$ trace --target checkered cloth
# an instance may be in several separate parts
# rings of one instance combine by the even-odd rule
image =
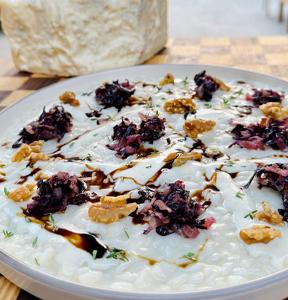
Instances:
[[[182,64],[194,64],[192,63],[223,65],[237,67],[258,72],[267,73],[288,80],[288,36],[273,36],[269,37],[245,38],[206,38],[194,40],[169,40],[167,47],[145,63],[154,64],[173,63]],[[14,67],[12,61],[5,61],[0,59],[0,109],[12,104],[36,90],[40,89],[58,81],[64,79],[37,74],[32,74],[25,72],[18,72]],[[37,299],[17,287],[0,275],[0,300],[28,300]]]

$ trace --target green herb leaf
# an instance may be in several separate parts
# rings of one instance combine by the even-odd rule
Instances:
[[[11,232],[10,231],[6,230],[3,229],[2,231],[5,238],[9,238],[13,236],[15,234]]]
[[[230,160],[226,160],[228,161],[225,161],[225,166],[229,167],[233,167],[234,163],[234,162]]]
[[[5,166],[5,164],[0,164],[0,168],[4,168]]]
[[[245,194],[242,192],[240,191],[238,192],[234,195],[238,198],[242,199]]]
[[[128,233],[126,229],[127,228],[124,228],[124,232],[127,238],[129,239],[130,238]]]
[[[251,219],[253,219],[255,214],[257,211],[258,210],[253,210],[255,211],[252,211],[246,215],[245,214],[244,218],[248,218],[249,217]]]
[[[108,250],[109,252],[109,253],[106,258],[108,259],[112,258],[113,259],[122,260],[120,261],[127,262],[128,260],[127,255],[125,250],[117,249],[118,248],[113,248]]]
[[[49,216],[49,221],[55,229],[56,228],[57,228],[55,221],[55,220],[52,213],[50,213]]]
[[[38,237],[35,237],[32,243],[32,247],[35,248],[37,247],[38,239]]]
[[[190,84],[189,83],[188,76],[186,76],[183,80],[182,82],[185,88],[186,87]]]
[[[212,104],[210,103],[206,103],[204,104],[205,108],[212,108]]]
[[[36,264],[36,265],[40,266],[40,264],[37,258],[35,257],[34,256],[34,260]]]
[[[83,96],[89,96],[94,92],[92,91],[88,92],[84,92],[80,95]]]
[[[4,193],[6,197],[9,197],[9,192],[7,188],[5,186],[4,189]]]
[[[186,259],[192,261],[196,261],[197,260],[195,256],[195,253],[191,252],[189,252],[184,255],[179,258]]]
[[[97,250],[93,250],[92,253],[93,260],[94,259],[96,259],[97,255]]]
[[[223,107],[225,108],[229,108],[230,106],[229,99],[227,98],[223,98]]]
[[[145,168],[151,168],[152,167],[151,163],[150,165],[146,165]]]

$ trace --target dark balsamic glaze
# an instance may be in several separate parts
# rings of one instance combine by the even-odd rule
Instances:
[[[29,177],[34,175],[38,172],[41,171],[41,168],[37,167],[39,168],[34,168],[30,173],[26,175],[22,175],[16,182],[16,184],[22,184],[26,182]]]
[[[91,254],[95,258],[102,258],[108,250],[108,246],[107,246],[99,240],[98,235],[93,233],[81,233],[68,230],[63,228],[57,227],[52,225],[47,217],[32,217],[27,215],[24,210],[24,214],[27,219],[32,222],[41,225],[41,227],[50,232],[61,236],[65,238],[69,242],[76,247],[85,251]]]

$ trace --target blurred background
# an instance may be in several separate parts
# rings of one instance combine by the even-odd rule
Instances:
[[[187,39],[191,39],[203,37],[248,37],[276,35],[282,35],[287,34],[288,26],[288,0],[168,0],[168,12],[169,38]],[[0,58],[10,57],[9,46],[2,32],[0,35]],[[279,15],[284,14],[280,23],[279,19]]]

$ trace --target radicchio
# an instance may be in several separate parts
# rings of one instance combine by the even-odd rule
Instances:
[[[149,221],[149,226],[144,232],[145,235],[155,229],[158,234],[164,236],[174,233],[177,233],[187,238],[196,238],[200,232],[200,229],[208,229],[215,223],[215,219],[212,217],[199,219],[200,215],[210,206],[211,202],[209,201],[202,203],[197,202],[191,198],[189,191],[185,190],[185,186],[183,182],[178,180],[174,183],[166,184],[155,190],[152,199],[148,206],[142,209],[139,213],[144,219]]]
[[[36,121],[33,121],[24,127],[19,134],[21,136],[19,140],[13,144],[12,148],[18,148],[21,144],[21,142],[29,144],[40,139],[45,141],[53,139],[57,139],[58,143],[61,140],[65,133],[70,132],[72,127],[72,115],[64,110],[63,106],[53,106],[47,113],[44,108],[42,113]]]
[[[152,143],[153,141],[158,139],[164,135],[165,128],[164,123],[165,120],[160,118],[156,116],[151,116],[139,115],[142,119],[140,126],[138,126],[127,118],[123,117],[121,123],[114,126],[113,131],[112,140],[117,142],[106,146],[110,149],[116,151],[116,156],[123,159],[138,152],[141,146],[141,143],[146,142]]]
[[[196,94],[197,96],[200,100],[211,101],[214,92],[216,92],[219,88],[219,84],[215,81],[213,77],[209,75],[206,75],[206,71],[205,70],[199,73],[194,76],[194,81],[197,87],[196,88]]]
[[[283,151],[288,145],[288,118],[281,120],[276,120],[270,119],[267,121],[265,120],[259,123],[253,124],[248,125],[238,124],[232,129],[231,133],[235,141],[232,145],[236,144],[243,148],[258,150],[264,150],[268,146],[274,149]]]
[[[33,201],[27,205],[26,211],[27,215],[36,216],[40,216],[49,215],[50,213],[61,212],[65,211],[69,204],[80,205],[88,201],[94,200],[98,197],[95,193],[91,193],[86,191],[86,184],[75,176],[70,176],[70,174],[66,172],[59,172],[52,176],[47,180],[42,180],[38,181],[37,185],[38,189],[37,191],[37,195],[32,198]]]
[[[95,98],[98,103],[102,105],[106,108],[113,107],[117,108],[119,112],[124,106],[125,106],[129,105],[129,101],[130,97],[134,94],[135,90],[134,85],[130,84],[128,80],[122,83],[119,83],[119,81],[114,81],[111,83],[106,83],[96,89],[95,94]]]
[[[246,100],[251,101],[252,101],[254,105],[258,107],[263,104],[265,104],[269,102],[277,102],[281,103],[281,102],[284,98],[284,96],[275,91],[274,91],[270,89],[263,89],[257,90],[259,89],[253,89],[253,94],[247,94],[246,96]]]
[[[282,215],[284,220],[288,223],[288,164],[274,163],[275,164],[261,165],[257,168],[255,173],[259,186],[261,187],[265,186],[273,189],[281,194],[283,203],[284,209],[278,209],[279,213]],[[247,188],[253,179],[254,175],[249,182],[246,187]]]

